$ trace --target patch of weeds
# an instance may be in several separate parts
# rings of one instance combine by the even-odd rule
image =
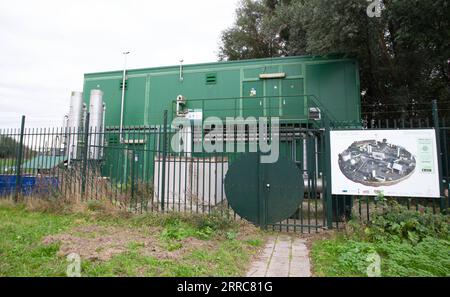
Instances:
[[[231,218],[231,216],[219,211],[215,211],[210,214],[206,215],[197,216],[194,220],[196,226],[200,229],[209,228],[213,230],[224,230],[229,229],[236,226],[236,224]]]
[[[211,227],[207,226],[197,230],[196,229],[194,236],[198,238],[203,240],[207,240],[211,238],[211,237],[214,233],[214,231]]]
[[[194,226],[178,221],[171,224],[165,227],[161,234],[161,238],[164,240],[174,240],[179,241],[184,239],[188,237],[194,237],[203,240],[208,240],[213,236],[215,231],[211,228],[207,226],[198,229]]]
[[[183,246],[184,245],[180,242],[168,242],[166,247],[167,247],[168,252],[169,251],[173,251],[181,249]]]
[[[257,247],[258,247],[262,246],[263,242],[263,240],[259,238],[252,238],[247,240],[246,239],[246,243],[250,245],[250,246]]]
[[[229,231],[225,233],[226,238],[229,240],[235,240],[237,238],[238,234],[236,231]]]
[[[104,210],[104,206],[102,202],[97,200],[91,200],[87,202],[87,209],[90,211],[102,211]]]
[[[188,237],[194,233],[194,231],[179,225],[173,225],[175,226],[170,226],[165,228],[162,232],[161,234],[161,238],[165,240],[181,240],[187,237]]]
[[[374,215],[371,221],[367,224],[356,222],[350,222],[350,227],[345,234],[341,234],[332,239],[318,241],[313,244],[311,253],[315,274],[319,276],[365,276],[368,264],[367,257],[370,253],[376,252],[381,258],[381,276],[450,276],[450,234],[449,230],[450,218],[444,215],[409,210],[402,206],[395,204],[387,208],[385,212]]]
[[[146,245],[143,244],[145,243],[140,242],[130,242],[128,245],[128,249],[131,250],[138,250]]]

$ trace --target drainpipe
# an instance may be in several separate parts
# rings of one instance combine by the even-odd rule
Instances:
[[[127,51],[125,52],[123,52],[124,58],[124,66],[123,73],[122,88],[121,107],[120,122],[120,126],[119,130],[120,136],[120,143],[123,143],[123,125],[124,105],[125,90],[126,72],[126,61],[127,55],[131,52]]]

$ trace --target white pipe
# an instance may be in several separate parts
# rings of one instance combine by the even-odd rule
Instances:
[[[127,55],[131,52],[128,51],[127,52],[123,52],[124,58],[123,81],[122,79],[122,89],[121,106],[120,125],[119,131],[120,135],[120,143],[123,143],[123,122],[124,104],[125,90],[126,72],[126,59]]]

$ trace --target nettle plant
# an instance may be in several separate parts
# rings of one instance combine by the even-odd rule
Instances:
[[[446,239],[450,239],[450,218],[442,214],[434,214],[429,211],[420,212],[415,210],[409,210],[395,201],[383,202],[389,205],[389,210],[382,213],[375,214],[369,224],[366,226],[364,231],[369,240],[377,241],[384,240],[406,241],[412,244],[417,244],[427,237],[432,237]]]

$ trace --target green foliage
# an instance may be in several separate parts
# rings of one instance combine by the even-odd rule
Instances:
[[[225,233],[227,239],[229,240],[233,240],[237,238],[238,233],[234,231],[228,231],[227,233],[226,231],[226,235]]]
[[[412,211],[395,204],[388,212],[375,215],[369,224],[350,223],[353,232],[345,235],[341,234],[334,239],[317,241],[313,246],[311,254],[316,275],[337,276],[365,276],[368,264],[367,257],[370,253],[377,252],[381,257],[381,272],[383,276],[450,276],[450,240],[449,225],[450,221],[448,216]]]
[[[213,230],[223,230],[231,228],[236,227],[236,223],[232,220],[230,215],[224,212],[215,211],[207,215],[197,216],[195,219],[195,224],[198,228],[202,229],[207,227]]]
[[[0,135],[0,159],[15,158],[17,153],[18,146],[18,142],[14,139],[13,138],[8,136]]]
[[[2,158],[3,159],[10,159],[10,162],[16,159],[18,153],[19,143],[17,140],[10,136],[4,135],[0,135],[0,162]],[[27,147],[24,147],[23,154],[25,156],[30,157],[34,156],[36,152],[33,151]],[[15,133],[19,133],[20,131],[18,132],[13,132]],[[8,164],[11,166],[11,163]],[[1,162],[0,165],[1,167]]]
[[[161,238],[168,240],[182,240],[188,237],[193,237],[204,240],[210,239],[214,235],[214,231],[210,226],[206,226],[199,228],[194,227],[184,223],[179,222],[174,224],[169,225],[163,230],[161,234]]]
[[[248,239],[246,242],[250,245],[256,247],[260,247],[265,242],[259,238],[251,238],[253,239]]]
[[[194,237],[203,240],[207,240],[223,232],[227,233],[229,229],[236,228],[236,223],[222,213],[214,212],[213,213],[206,215],[185,216],[176,214],[171,214],[166,218],[164,219],[162,223],[165,227],[161,235],[162,238],[166,240],[182,240],[188,237]]]
[[[167,249],[168,251],[172,251],[180,249],[183,247],[183,244],[179,242],[168,242],[167,245]]]
[[[367,255],[375,251],[381,256],[381,270],[382,276],[450,276],[450,258],[449,254],[450,246],[450,242],[446,240],[427,237],[415,246],[408,243],[401,243],[392,241],[372,242],[353,240],[349,240],[345,238],[339,238],[332,240],[327,240],[319,241],[314,245],[311,253],[315,274],[321,276],[366,276],[366,271],[368,264]]]
[[[87,202],[87,206],[88,210],[93,211],[99,211],[103,210],[104,206],[102,201],[94,200],[90,200]]]
[[[222,43],[219,50],[219,60],[231,60],[305,54],[318,55],[339,53],[358,58],[360,70],[363,111],[373,113],[372,117],[387,117],[381,112],[388,112],[393,117],[399,115],[406,118],[413,116],[428,115],[430,110],[429,103],[430,99],[438,99],[443,102],[450,100],[450,65],[448,61],[450,54],[450,0],[436,0],[432,1],[414,0],[410,1],[398,0],[383,1],[384,7],[381,18],[371,18],[367,16],[366,9],[370,3],[365,0],[301,0],[279,1],[243,0],[237,9],[235,24],[222,33]],[[442,114],[449,113],[444,104]]]
[[[222,44],[219,51],[219,60],[225,60],[227,59],[232,60],[256,58],[261,58],[273,56],[279,56],[281,53],[280,38],[272,28],[271,20],[270,16],[273,15],[275,6],[266,2],[247,0],[242,0],[236,11],[236,20],[234,26],[226,30],[222,34]]]
[[[450,239],[450,219],[447,215],[435,214],[428,212],[420,212],[406,209],[405,207],[399,205],[395,205],[389,208],[389,211],[374,216],[370,224],[365,229],[365,233],[370,241],[392,240],[397,241],[407,241],[412,244],[417,244],[425,238],[430,237],[445,239]]]

